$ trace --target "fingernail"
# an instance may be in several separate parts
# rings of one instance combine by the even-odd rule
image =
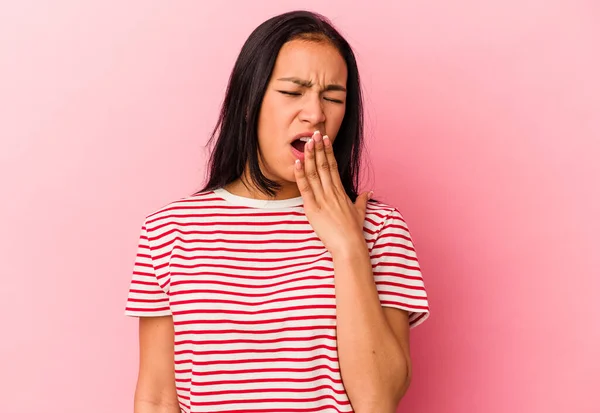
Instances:
[[[374,193],[373,191],[370,191],[368,195],[368,196],[369,201],[372,197]]]
[[[319,130],[315,130],[313,134],[314,137],[317,133],[321,133],[320,132]]]

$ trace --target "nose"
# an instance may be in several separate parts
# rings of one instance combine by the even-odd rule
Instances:
[[[299,116],[301,121],[306,124],[310,124],[310,127],[317,129],[324,125],[326,118],[321,98],[318,94],[312,95],[307,96],[303,103],[303,105]]]

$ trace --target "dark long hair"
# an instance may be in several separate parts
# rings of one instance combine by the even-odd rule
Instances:
[[[340,53],[346,62],[348,76],[345,114],[333,147],[339,171],[344,188],[350,199],[354,202],[358,194],[360,165],[363,146],[363,106],[359,75],[354,54],[349,44],[333,26],[327,18],[317,13],[306,11],[292,11],[273,17],[259,25],[250,35],[242,47],[231,74],[218,120],[208,144],[214,144],[209,160],[209,174],[207,184],[198,193],[223,187],[241,177],[248,164],[249,174],[254,184],[263,193],[274,196],[281,186],[276,182],[265,177],[260,170],[258,148],[257,124],[262,101],[271,76],[280,49],[286,42],[296,39],[330,42]]]

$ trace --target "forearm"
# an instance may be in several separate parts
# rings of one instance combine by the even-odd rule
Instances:
[[[366,243],[358,242],[346,251],[334,255],[335,287],[336,299],[338,354],[342,379],[352,405],[356,413],[392,413],[396,411],[397,404],[407,388],[409,377],[408,364],[403,351],[387,321],[380,303],[373,276],[370,258]]]
[[[161,381],[155,382],[149,379],[148,375],[143,375],[138,381],[134,398],[134,413],[180,413],[181,411],[177,397],[175,386],[174,382],[166,381],[167,384]]]
[[[159,403],[151,401],[135,399],[134,404],[134,413],[180,413],[181,411],[178,403]]]

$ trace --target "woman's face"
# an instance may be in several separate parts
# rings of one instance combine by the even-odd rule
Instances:
[[[262,171],[266,177],[280,183],[285,192],[297,190],[294,173],[294,164],[297,157],[294,153],[292,144],[299,134],[305,133],[312,134],[316,129],[328,137],[334,142],[345,114],[346,100],[347,67],[343,58],[335,47],[328,43],[303,40],[292,40],[282,47],[277,58],[274,69],[265,93],[260,111],[258,123],[258,140]]]

